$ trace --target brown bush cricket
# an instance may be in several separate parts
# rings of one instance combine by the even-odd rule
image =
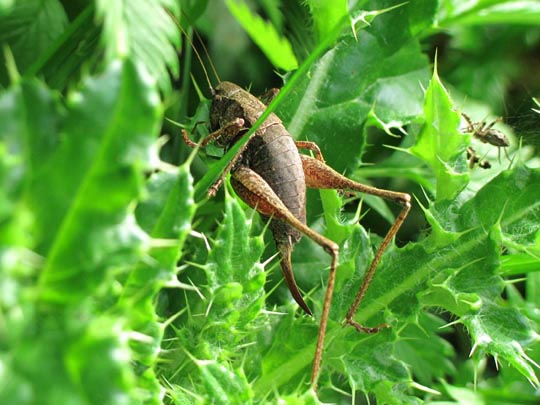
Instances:
[[[321,246],[331,257],[331,262],[311,374],[311,384],[316,388],[323,352],[325,336],[338,262],[339,248],[337,244],[306,226],[306,188],[333,189],[359,192],[374,195],[400,204],[402,209],[378,248],[352,304],[343,322],[356,328],[359,332],[373,333],[389,325],[384,324],[373,327],[367,327],[359,324],[353,319],[364,296],[384,252],[404,221],[411,207],[411,198],[409,194],[376,188],[350,180],[326,165],[319,147],[313,142],[295,141],[275,114],[271,113],[228,163],[218,179],[208,190],[208,195],[213,197],[227,176],[231,173],[231,185],[239,197],[260,213],[265,221],[270,221],[269,226],[281,257],[281,269],[288,287],[294,299],[307,314],[312,314],[297,286],[291,264],[291,253],[295,244],[304,234]],[[211,133],[199,142],[202,148],[211,142],[227,151],[244,136],[265,110],[266,106],[262,101],[233,83],[220,81],[217,87],[211,88],[212,100],[210,111],[210,121]],[[189,139],[188,133],[184,129],[183,137],[186,144],[193,148],[198,145]],[[299,153],[298,149],[306,149],[314,152],[315,158]]]

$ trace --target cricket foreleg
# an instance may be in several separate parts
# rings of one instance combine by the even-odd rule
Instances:
[[[249,139],[238,151],[232,158],[228,163],[222,172],[220,176],[212,185],[209,189],[207,193],[209,197],[213,197],[217,192],[220,187],[228,174],[234,166],[246,148],[249,142]],[[255,131],[250,137],[250,139],[257,135]]]
[[[274,220],[280,220],[286,222],[323,247],[325,251],[331,255],[331,264],[321,318],[312,371],[311,381],[315,388],[319,373],[329,312],[335,280],[335,273],[338,260],[339,248],[337,244],[314,231],[295,217],[284,204],[262,177],[247,167],[240,167],[232,174],[231,181],[233,187],[240,197],[249,205],[265,216],[270,217]],[[299,304],[306,310],[307,306],[303,301],[296,285],[290,264],[290,252],[292,248],[292,243],[286,246],[282,244],[280,247],[282,258],[285,262],[282,268],[286,280],[291,292]]]
[[[301,155],[306,181],[306,185],[311,188],[332,189],[344,189],[356,191],[373,195],[402,204],[402,209],[395,221],[381,243],[375,254],[374,258],[367,271],[362,284],[349,310],[346,315],[344,322],[355,327],[358,331],[368,333],[374,333],[388,325],[383,324],[372,328],[361,325],[353,319],[372,279],[378,265],[384,252],[404,221],[411,207],[411,198],[409,194],[380,189],[362,184],[349,179],[334,170],[318,160],[304,155]]]
[[[222,145],[229,144],[238,134],[238,133],[244,129],[244,120],[241,118],[235,118],[229,123],[225,125],[221,128],[211,133],[201,140],[199,144],[196,143],[191,140],[187,131],[183,129],[182,132],[183,139],[186,144],[191,147],[195,147],[197,146],[204,147],[211,142],[215,141]],[[235,155],[228,163],[218,179],[216,181],[209,189],[207,193],[209,197],[214,196],[219,188],[222,184],[225,178],[232,168],[247,145],[247,142]],[[202,122],[197,122],[194,128],[200,123]]]
[[[199,144],[196,143],[191,140],[188,133],[185,129],[182,129],[182,134],[184,142],[190,147],[194,148],[200,145],[200,147],[205,147],[209,143],[214,140],[220,138],[226,143],[237,135],[239,131],[243,129],[244,124],[244,120],[240,118],[236,118],[226,125],[219,129],[211,133],[201,140]],[[196,127],[204,121],[197,121],[191,132],[194,132]]]
[[[271,103],[279,93],[280,90],[277,88],[271,88],[257,98],[266,105],[267,105]]]

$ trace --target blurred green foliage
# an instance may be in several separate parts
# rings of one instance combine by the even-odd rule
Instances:
[[[0,2],[0,366],[0,403],[24,404],[243,403],[479,403],[536,403],[538,399],[540,255],[540,176],[538,152],[540,117],[532,97],[540,94],[534,73],[540,61],[540,4],[536,1],[334,1],[231,1],[178,0],[94,1],[25,0]],[[398,209],[370,196],[363,200],[329,190],[308,193],[308,225],[340,244],[341,252],[318,393],[308,385],[329,262],[328,254],[306,239],[295,248],[292,267],[315,317],[302,315],[280,279],[274,246],[259,216],[238,200],[227,182],[214,200],[204,196],[240,143],[223,158],[216,148],[192,151],[183,143],[175,120],[190,128],[198,121],[208,121],[208,84],[201,72],[213,64],[222,79],[232,80],[258,94],[271,87],[283,87],[268,109],[277,113],[295,138],[318,142],[328,164],[358,181],[415,195],[414,209],[384,258],[355,320],[370,325],[385,322],[392,326],[373,336],[340,326],[376,248]],[[496,124],[511,140],[507,158],[499,149],[462,132],[461,111],[480,121],[504,115],[506,124]],[[493,166],[488,170],[470,166],[465,154],[470,145]],[[194,139],[207,133],[204,125],[198,125]],[[207,53],[193,32],[201,34]]]

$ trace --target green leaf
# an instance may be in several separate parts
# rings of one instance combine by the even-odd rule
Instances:
[[[225,218],[218,231],[214,249],[210,251],[206,271],[209,287],[217,291],[223,286],[233,287],[226,293],[221,291],[222,296],[220,304],[213,307],[209,319],[215,318],[224,321],[221,311],[228,312],[232,310],[229,316],[235,319],[237,311],[243,313],[243,322],[249,322],[262,308],[264,302],[261,288],[264,283],[263,268],[259,261],[264,244],[261,234],[253,238],[252,232],[253,218],[247,218],[240,206],[233,198],[229,197],[225,205]],[[241,300],[237,302],[239,296],[233,293],[235,287],[233,283],[239,283],[243,291]]]
[[[394,344],[388,341],[388,337],[389,331],[378,334],[369,339],[365,339],[362,345],[359,345],[352,339],[346,352],[351,353],[350,356],[343,357],[340,361],[342,363],[343,371],[349,378],[349,382],[352,388],[364,392],[374,391],[379,396],[388,390],[388,385],[393,386],[397,383],[411,382],[411,377],[407,368],[404,362],[398,359],[394,353]]]
[[[295,316],[293,310],[284,315],[274,319],[270,324],[271,328],[267,331],[262,331],[259,340],[263,350],[259,349],[264,355],[261,360],[262,364],[259,373],[260,377],[254,383],[254,389],[257,397],[264,397],[269,395],[272,391],[280,388],[281,392],[293,391],[294,388],[308,383],[311,363],[315,349],[315,342],[317,331],[317,321],[301,316]]]
[[[275,67],[287,71],[293,70],[297,68],[298,64],[289,41],[285,38],[281,37],[274,26],[269,22],[264,21],[261,17],[252,13],[244,2],[233,0],[227,0],[226,4],[229,10],[250,36],[251,38],[259,47]]]
[[[540,272],[540,263],[535,253],[512,254],[505,256],[502,260],[502,274],[507,275],[515,275],[531,273],[536,272]]]
[[[523,317],[513,308],[505,308],[500,297],[503,285],[502,279],[497,275],[501,238],[481,225],[468,221],[452,239],[443,234],[435,233],[421,242],[387,252],[355,319],[362,324],[373,325],[383,322],[392,323],[392,330],[399,330],[400,326],[417,323],[417,313],[422,305],[442,307],[458,316],[473,336],[482,353],[487,353],[510,362],[531,381],[536,383],[536,378],[522,347],[534,341],[534,333]],[[342,252],[337,275],[344,281],[337,281],[331,313],[334,321],[328,325],[326,359],[337,358],[346,363],[352,353],[361,353],[366,350],[365,358],[372,362],[380,349],[378,345],[383,345],[385,354],[393,351],[387,342],[398,341],[393,333],[380,333],[374,337],[358,334],[349,328],[343,328],[340,324],[362,280],[362,273],[370,260],[355,228],[349,227],[350,235],[344,243],[347,249]],[[472,207],[485,200],[483,194],[509,202],[515,200],[521,202],[500,218],[503,235],[510,240],[515,228],[506,225],[512,223],[537,233],[539,228],[535,220],[538,209],[530,206],[528,199],[540,198],[538,189],[529,189],[538,182],[539,171],[519,168],[499,175],[456,213],[458,219],[470,217]],[[272,372],[257,381],[256,389],[262,392],[285,383],[297,373],[310,365],[316,336],[316,328],[302,338],[302,347],[280,344],[279,329],[274,339],[277,352],[272,351]],[[386,356],[377,373],[369,373],[369,368],[352,366],[346,374],[352,378],[351,383],[366,392],[378,392],[378,385],[390,379],[394,383],[412,381],[407,373],[395,373],[403,364],[396,359],[392,363],[392,356]],[[321,306],[323,291],[319,290],[311,298]],[[334,371],[337,366],[327,360],[326,367]],[[441,206],[441,214],[456,210]],[[301,327],[299,323],[286,326],[286,330]],[[473,211],[478,215],[487,209],[483,207]],[[344,352],[349,354],[344,357],[342,347],[352,346]],[[350,374],[352,369],[365,371]],[[513,190],[517,182],[520,186]],[[496,207],[490,212],[495,213]]]
[[[0,14],[0,44],[7,45],[14,56],[18,71],[24,74],[38,58],[44,54],[63,33],[68,23],[67,17],[61,4],[56,0],[28,0],[18,2],[4,15]],[[0,83],[6,86],[9,82],[4,69],[4,63],[1,63],[0,78]],[[1,53],[0,60],[4,62],[4,52]]]
[[[455,350],[451,343],[441,336],[441,330],[444,326],[444,320],[430,313],[420,313],[416,324],[410,324],[400,331],[400,339],[396,341],[395,345],[396,357],[408,364],[414,379],[423,385],[429,387],[434,379],[445,378],[445,376],[450,376],[456,373],[455,361],[456,355]]]
[[[35,55],[31,65],[24,72],[24,77],[31,78],[37,76],[42,77],[50,87],[63,90],[80,80],[87,73],[91,66],[95,66],[95,60],[93,60],[97,46],[96,38],[100,36],[100,28],[94,24],[94,10],[93,5],[89,5],[81,11],[56,39],[39,55]],[[42,35],[47,36],[47,31],[45,27]]]
[[[325,38],[332,33],[333,29],[340,24],[343,19],[348,17],[348,13],[347,2],[344,0],[329,2],[322,0],[309,0],[307,3],[310,9],[315,25],[317,34],[319,38]]]
[[[122,339],[121,327],[117,319],[103,317],[94,319],[82,336],[67,345],[65,356],[66,367],[70,377],[77,388],[81,390],[84,398],[93,403],[102,403],[114,398],[116,403],[128,402],[134,399],[128,395],[133,383],[133,374],[128,366],[129,362],[129,351],[125,339]]]
[[[69,111],[62,128],[65,139],[35,178],[29,201],[38,214],[40,229],[47,230],[40,250],[49,257],[40,278],[41,294],[44,299],[59,302],[82,299],[107,276],[109,266],[126,265],[134,253],[142,249],[147,238],[134,223],[132,215],[127,208],[129,203],[139,196],[141,189],[141,171],[148,164],[150,144],[155,133],[158,114],[155,95],[139,77],[135,68],[129,64],[123,66],[117,63],[102,77],[88,81],[86,87],[80,94],[72,96]],[[121,119],[126,116],[133,117],[129,122]],[[72,255],[76,248],[78,255]]]
[[[515,24],[534,25],[540,23],[540,5],[537,1],[531,0],[520,1],[508,0],[491,0],[481,1],[474,3],[464,3],[456,0],[444,2],[440,10],[438,18],[440,26],[461,25],[509,24]]]
[[[165,287],[192,288],[188,285],[183,285],[176,280],[177,263],[180,258],[185,240],[191,229],[191,222],[196,208],[193,201],[193,181],[189,171],[189,161],[173,172],[157,172],[148,179],[148,194],[137,210],[138,221],[154,240],[155,246],[148,252],[148,256],[135,267],[127,279],[117,306],[119,310],[128,314],[127,322],[130,330],[145,337],[144,339],[135,339],[130,343],[134,358],[140,366],[148,367],[146,373],[139,378],[140,389],[147,389],[148,394],[156,403],[160,401],[160,396],[154,388],[159,389],[159,381],[153,367],[157,360],[161,344],[164,337],[164,327],[154,304],[160,290]]]
[[[409,18],[412,32],[416,36],[422,36],[424,33],[432,28],[441,2],[434,2],[430,0],[418,0],[416,1],[408,3],[403,6],[409,8]]]
[[[0,14],[7,13],[13,6],[15,2],[13,1],[15,0],[1,0],[0,3]]]
[[[69,94],[67,105],[60,105],[56,94],[34,80],[23,80],[0,97],[1,182],[7,186],[8,194],[2,200],[2,221],[0,289],[4,292],[0,301],[6,327],[2,337],[0,367],[7,383],[0,384],[0,402],[39,403],[47,404],[96,402],[127,403],[137,402],[141,397],[135,386],[135,375],[125,327],[125,316],[104,311],[115,297],[118,274],[141,259],[148,237],[134,222],[133,204],[141,195],[145,169],[149,167],[150,147],[156,132],[159,114],[155,89],[142,79],[143,75],[131,64],[116,62],[100,77],[87,79],[79,92]]]
[[[476,294],[476,302],[466,311],[460,314],[475,342],[474,347],[495,357],[505,359],[537,386],[538,381],[530,362],[522,347],[538,339],[528,322],[515,308],[504,307],[500,300],[502,281],[493,270],[499,267],[499,251],[501,244],[525,251],[530,247],[536,246],[540,232],[540,227],[535,219],[540,211],[538,204],[539,192],[535,185],[540,179],[540,172],[524,167],[519,167],[502,173],[479,191],[474,198],[468,201],[457,210],[458,228],[455,230],[463,232],[467,229],[478,238],[477,243],[486,238],[489,244],[498,244],[484,253],[480,250],[476,252],[476,260],[471,259],[460,271],[449,277],[445,282],[446,288],[453,294]],[[455,211],[456,207],[443,206],[443,210]],[[467,235],[463,233],[458,241],[462,241]],[[474,266],[474,272],[466,269]],[[470,296],[466,301],[472,303]],[[441,211],[437,215],[443,215]]]
[[[202,381],[208,393],[208,398],[221,398],[226,403],[234,404],[235,403],[251,403],[253,396],[252,391],[248,388],[249,384],[244,375],[242,375],[240,370],[236,371],[230,370],[215,361],[195,360],[201,374]]]
[[[466,186],[470,178],[466,170],[465,151],[469,143],[469,137],[460,133],[458,129],[460,121],[460,115],[452,109],[452,104],[448,94],[440,81],[435,67],[434,75],[426,92],[424,107],[425,123],[419,134],[416,144],[409,149],[411,153],[427,162],[435,173],[437,183],[436,194],[437,200],[452,199]]]
[[[538,210],[537,204],[538,192],[532,189],[538,180],[539,172],[520,167],[512,171],[504,172],[483,188],[456,213],[461,225],[457,230],[469,229],[471,234],[476,235],[475,260],[471,257],[468,263],[444,283],[452,294],[477,294],[476,303],[469,297],[464,303],[472,304],[463,319],[473,335],[477,345],[490,347],[487,351],[497,357],[501,357],[516,365],[532,382],[537,380],[530,368],[526,369],[521,363],[526,363],[526,358],[520,348],[520,344],[526,344],[533,340],[534,335],[522,316],[514,309],[501,307],[499,295],[502,289],[502,280],[498,279],[494,271],[498,266],[498,248],[495,246],[486,251],[478,249],[484,238],[490,238],[489,243],[509,243],[517,247],[514,241],[517,237],[523,250],[536,244],[534,235],[539,233],[538,223],[534,220]],[[464,239],[473,241],[473,237],[463,233],[459,239],[461,247],[465,247]],[[456,210],[452,207],[441,207],[445,212]],[[525,228],[531,233],[522,234]],[[491,340],[498,342],[492,345]],[[517,323],[522,327],[516,328]]]
[[[30,188],[57,147],[59,135],[56,130],[59,125],[59,120],[56,104],[52,94],[43,86],[32,81],[23,83],[9,92],[4,94],[0,102],[0,132],[2,144],[3,167],[2,174],[2,189],[6,191],[1,196],[0,210],[4,224],[9,224],[11,220],[18,222],[21,229],[14,225],[12,229],[16,234],[30,225],[33,216],[25,205],[20,202],[24,199],[28,188]],[[23,237],[24,232],[17,236],[13,235],[13,242],[9,237],[9,232],[6,228],[6,239],[2,238],[4,243],[17,245],[19,243],[33,247],[36,242],[36,237],[41,234],[46,235],[45,229],[41,232],[34,227],[30,233]],[[25,221],[24,216],[29,216]]]
[[[206,262],[202,265],[186,266],[180,276],[184,282],[196,282],[198,290],[185,290],[185,298],[184,305],[188,314],[178,314],[179,318],[175,323],[176,333],[175,339],[182,344],[184,354],[180,360],[180,367],[191,372],[175,375],[171,382],[194,392],[200,397],[210,402],[213,398],[231,399],[232,403],[249,401],[253,396],[252,390],[242,370],[234,360],[239,346],[248,347],[254,343],[253,328],[257,327],[256,319],[261,316],[265,300],[264,286],[265,278],[264,269],[260,261],[264,246],[262,235],[253,235],[253,219],[247,217],[237,200],[227,195],[225,202],[225,213],[214,240],[210,241],[210,249]]]
[[[102,42],[105,47],[107,60],[109,61],[128,56],[146,67],[149,74],[157,80],[161,89],[166,92],[170,92],[171,88],[169,69],[174,76],[178,76],[178,60],[176,50],[179,45],[179,33],[172,16],[168,13],[167,8],[174,15],[178,15],[176,2],[171,0],[158,0],[116,1],[112,3],[108,1],[99,0],[96,4],[96,10],[98,18],[103,21],[104,27]]]
[[[416,40],[410,36],[409,29],[403,15],[407,12],[405,8],[398,8],[380,15],[373,21],[372,26],[359,32],[356,39],[351,35],[343,38],[337,46],[328,51],[299,81],[292,94],[279,107],[277,112],[294,138],[312,140],[319,145],[327,162],[338,171],[355,168],[365,145],[364,126],[372,110],[383,122],[390,122],[395,126],[402,125],[420,114],[423,95],[420,83],[427,83],[428,65]]]

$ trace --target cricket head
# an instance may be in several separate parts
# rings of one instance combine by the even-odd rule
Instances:
[[[241,87],[230,82],[224,81],[214,88],[214,92],[210,109],[210,125],[212,131],[216,131],[221,130],[221,133],[216,137],[214,142],[216,146],[225,148],[236,139],[244,125],[244,110],[241,103],[238,99],[244,91]]]

